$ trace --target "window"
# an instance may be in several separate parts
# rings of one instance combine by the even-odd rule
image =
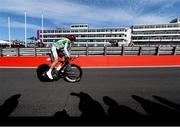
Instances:
[[[101,32],[99,28],[97,31],[97,32]]]
[[[105,32],[105,30],[103,29],[101,29],[101,32]]]

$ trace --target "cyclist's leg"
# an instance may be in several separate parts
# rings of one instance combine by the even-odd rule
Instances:
[[[50,67],[52,69],[55,67],[58,62],[58,55],[56,47],[52,46],[52,48],[51,48],[54,59],[54,60]]]
[[[54,56],[54,61],[53,62],[50,66],[50,68],[47,72],[48,77],[51,79],[53,79],[52,74],[52,70],[56,65],[58,62],[58,56],[57,52],[56,47],[52,46],[51,50],[52,52],[53,58]]]
[[[65,57],[64,59],[64,54],[62,50],[58,50],[60,51],[58,52],[61,59],[61,61],[57,68],[57,70],[60,70],[63,65],[64,65]]]

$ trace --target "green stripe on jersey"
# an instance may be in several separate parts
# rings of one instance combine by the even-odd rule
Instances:
[[[52,45],[56,47],[58,49],[64,47],[65,44],[70,42],[69,39],[65,39],[67,38],[60,40],[59,40],[53,43]]]

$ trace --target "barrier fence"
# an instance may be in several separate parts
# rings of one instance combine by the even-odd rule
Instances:
[[[122,55],[120,56],[129,55],[158,55],[180,55],[180,46],[166,46],[150,47],[140,46],[128,47],[124,46],[118,47],[106,47],[108,46],[100,47],[90,47],[86,46],[88,47],[71,47],[71,55],[80,55],[84,56],[99,55],[107,56],[110,55]],[[50,48],[0,48],[0,54],[1,58],[3,56],[46,56],[49,52],[50,54]]]

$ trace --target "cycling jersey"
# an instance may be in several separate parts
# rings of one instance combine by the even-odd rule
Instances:
[[[68,49],[70,45],[70,40],[66,38],[65,38],[61,40],[59,40],[57,41],[52,44],[52,48],[53,47],[59,50],[60,50],[66,55],[69,57],[70,57]],[[55,52],[52,54],[57,54],[55,51],[55,49],[51,51]],[[55,56],[56,59],[57,57],[57,55],[53,55]]]
[[[66,38],[64,38],[64,39],[56,41],[55,43],[54,41],[52,45],[56,47],[57,49],[64,48],[64,47],[67,43],[67,46],[70,42],[70,40]]]

